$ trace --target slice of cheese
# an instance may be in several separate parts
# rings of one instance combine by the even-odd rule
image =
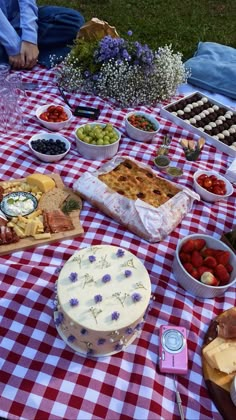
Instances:
[[[48,175],[33,173],[35,174],[29,175],[26,179],[28,184],[34,186],[36,186],[39,190],[43,192],[47,192],[54,188],[55,186],[55,182],[51,177],[47,176]]]
[[[213,369],[217,369],[223,372],[228,374],[236,371],[236,340],[228,340],[217,337],[203,349],[203,354],[207,362]]]

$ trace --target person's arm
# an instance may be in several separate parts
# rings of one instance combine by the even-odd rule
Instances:
[[[20,53],[21,44],[21,40],[17,33],[4,14],[0,8],[0,10],[0,43],[5,49],[9,57],[11,55],[16,55]]]

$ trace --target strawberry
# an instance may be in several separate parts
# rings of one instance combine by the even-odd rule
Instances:
[[[234,270],[233,269],[232,265],[228,263],[228,265],[227,263],[225,267],[228,272],[229,273],[230,273]]]
[[[180,260],[182,263],[182,264],[188,262],[190,262],[191,258],[191,255],[183,252],[180,252],[179,256]]]
[[[216,259],[212,256],[207,256],[204,260],[204,264],[205,266],[213,268],[214,267],[218,264],[217,263]]]
[[[195,249],[199,251],[203,249],[205,247],[206,243],[207,242],[203,239],[198,238],[200,239],[195,239],[194,241]]]
[[[191,274],[192,273],[194,269],[191,263],[187,262],[183,264],[183,266],[188,273]]]
[[[204,272],[209,272],[213,273],[213,270],[210,268],[206,266],[200,266],[199,268],[198,266],[198,270],[197,268],[200,278],[201,276]]]
[[[203,259],[199,251],[195,250],[192,252],[191,259],[192,265],[196,268],[201,266],[203,263]]]
[[[218,279],[210,272],[207,272],[203,273],[200,279],[201,282],[205,284],[213,286],[217,286],[219,283]]]
[[[193,269],[192,273],[191,271],[191,276],[198,280],[200,279],[200,276],[197,269]]]
[[[202,252],[202,256],[205,257],[213,257],[215,254],[215,249],[209,248],[205,248]]]
[[[230,252],[226,251],[223,251],[217,255],[217,260],[218,264],[221,264],[225,266],[225,265],[229,263],[230,256]]]
[[[214,272],[215,276],[219,279],[221,285],[224,285],[228,283],[230,278],[230,275],[224,266],[225,265],[219,264],[214,268]]]
[[[187,253],[191,253],[195,248],[194,240],[190,239],[185,242],[184,243],[181,248],[181,252]]]

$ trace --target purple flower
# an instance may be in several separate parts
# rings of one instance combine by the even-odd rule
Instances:
[[[133,293],[132,298],[133,302],[135,302],[135,303],[140,301],[142,297],[139,293]]]
[[[68,336],[67,340],[72,343],[73,342],[76,340],[76,337],[72,335]]]
[[[118,351],[122,350],[123,346],[123,344],[117,343],[115,346],[115,350]]]
[[[69,278],[72,282],[76,282],[78,279],[78,274],[75,272],[71,272],[69,276]]]
[[[96,257],[94,255],[90,255],[92,256],[89,256],[89,260],[91,263],[96,261]]]
[[[109,282],[111,280],[111,276],[109,274],[105,274],[102,278],[102,282],[105,283]]]
[[[133,34],[132,30],[130,30],[127,32],[128,36],[132,36]]]
[[[133,329],[130,327],[128,327],[125,332],[127,335],[131,335],[133,333]]]
[[[111,316],[111,319],[114,320],[118,320],[120,316],[120,313],[116,311],[114,311]]]
[[[116,252],[117,257],[123,257],[125,253],[123,249],[118,249],[117,254]]]
[[[70,301],[69,300],[71,306],[74,307],[72,306],[76,306],[80,303],[79,302],[77,298],[71,298]]]
[[[64,318],[64,317],[63,313],[58,313],[58,316],[55,320],[55,325],[58,326],[63,322]]]
[[[132,274],[133,273],[129,270],[125,270],[125,274],[124,272],[126,278],[131,276]]]
[[[98,294],[99,295],[95,295],[94,298],[95,303],[97,303],[101,302],[103,298],[102,299],[102,295]]]
[[[62,265],[61,267],[57,267],[55,271],[55,274],[59,274],[62,269]]]
[[[141,330],[143,326],[143,321],[142,323],[138,323],[135,328],[136,330],[140,331]]]
[[[82,336],[83,335],[87,335],[88,333],[88,331],[84,328],[82,328],[80,332]]]
[[[106,341],[107,340],[103,338],[99,338],[97,342],[98,345],[103,345]]]

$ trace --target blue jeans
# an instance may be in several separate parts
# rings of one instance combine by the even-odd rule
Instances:
[[[44,6],[38,8],[38,39],[39,55],[38,62],[50,68],[53,63],[50,57],[53,56],[55,62],[62,60],[67,55],[80,28],[85,23],[83,16],[78,11],[64,7],[50,6]],[[0,62],[8,62],[8,57],[4,49],[0,44]],[[20,34],[20,29],[15,28],[19,34]]]

